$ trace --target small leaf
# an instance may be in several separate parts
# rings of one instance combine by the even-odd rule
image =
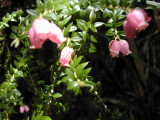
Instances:
[[[81,19],[77,19],[76,21],[77,21],[78,28],[82,30],[83,31],[87,30],[86,29],[87,22]]]
[[[58,23],[61,28],[65,25],[67,24],[67,23],[71,18],[71,16],[69,16],[62,21]]]
[[[115,36],[117,34],[115,33],[113,28],[110,28],[106,33],[107,36]]]
[[[76,80],[76,79],[73,72],[71,71],[67,68],[65,71],[65,72],[72,80]]]
[[[18,71],[14,74],[15,76],[16,77],[24,77],[23,72],[22,71]]]
[[[89,51],[89,53],[93,53],[96,52],[96,47],[92,44],[90,44]]]
[[[88,75],[91,70],[91,68],[88,68],[84,70],[83,73],[87,75]]]
[[[90,36],[91,41],[93,42],[97,42],[96,38],[95,38],[92,36]]]
[[[93,82],[91,81],[90,81],[84,81],[84,84],[89,87],[97,85]]]
[[[108,17],[109,19],[112,15],[112,12],[107,8],[103,11],[103,19],[106,19]]]
[[[80,11],[80,7],[81,6],[78,5],[74,6],[73,11],[72,9],[73,14],[78,13],[76,12]]]
[[[11,26],[11,30],[15,33],[17,33],[18,29],[18,27],[16,26]]]
[[[67,90],[76,89],[74,88],[79,86],[77,85],[79,85],[77,81],[73,81],[75,82],[68,82]]]
[[[34,10],[27,10],[27,13],[33,16],[39,17],[38,16],[38,12],[37,12]]]
[[[76,69],[76,73],[78,78],[82,78],[82,74],[83,74],[82,70],[88,65],[88,62],[87,62],[80,64]]]
[[[52,119],[48,116],[42,116],[37,120],[50,120]]]
[[[13,33],[11,33],[10,36],[11,39],[16,39],[18,37]]]
[[[81,56],[77,57],[79,58],[75,57],[73,58],[74,64],[75,69],[79,64],[83,57]]]
[[[102,22],[95,22],[94,25],[96,27],[102,26],[104,23]]]
[[[56,93],[52,96],[55,98],[59,98],[62,97],[62,94],[58,93]]]
[[[41,0],[36,0],[36,3],[37,7],[41,7],[43,4]]]

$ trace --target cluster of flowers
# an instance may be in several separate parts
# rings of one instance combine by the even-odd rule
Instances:
[[[63,42],[67,41],[66,40],[63,35],[63,33],[59,27],[53,23],[51,23],[47,20],[43,18],[39,18],[35,19],[28,33],[31,44],[31,48],[33,49],[42,48],[43,44],[46,40],[50,40],[58,45],[58,48]],[[133,9],[133,10],[129,12],[127,16],[125,22],[124,20],[123,27],[125,32],[128,39],[135,38],[136,36],[136,32],[140,32],[148,27],[149,24],[148,23],[151,19],[144,10],[140,9]],[[109,48],[111,56],[114,57],[119,57],[119,56],[120,51],[123,55],[128,55],[132,52],[129,49],[129,45],[127,41],[125,40],[111,40],[109,44]],[[63,48],[61,52],[60,59],[61,66],[69,66],[69,63],[72,58],[73,54],[74,55],[74,49],[67,46]]]
[[[59,47],[62,43],[66,41],[65,37],[63,36],[63,32],[61,30],[56,24],[52,23],[51,23],[47,20],[43,18],[38,18],[33,21],[32,26],[29,31],[28,33],[31,45],[30,49],[37,49],[42,48],[45,41],[48,40],[52,41],[52,42],[57,44],[58,46]],[[61,52],[60,59],[61,66],[67,66],[68,68],[69,64],[70,60],[71,60],[74,53],[74,52],[73,48],[71,48],[67,46],[63,48]]]
[[[136,38],[136,32],[141,32],[141,31],[146,29],[147,28],[149,24],[148,23],[151,19],[143,9],[135,9],[131,11],[130,11],[127,16],[126,19],[123,24],[123,28],[126,34],[127,39]],[[109,44],[109,48],[111,56],[114,57],[119,57],[119,56],[120,51],[123,55],[128,55],[132,52],[129,49],[129,45],[127,41],[125,40],[111,40]]]

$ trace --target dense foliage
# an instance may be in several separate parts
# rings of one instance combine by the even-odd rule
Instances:
[[[149,0],[62,0],[27,0],[23,1],[19,0],[2,0],[0,8],[0,84],[0,120],[61,120],[126,120],[156,120],[160,115],[160,104],[159,100],[160,96],[160,78],[159,61],[160,63],[159,42],[160,23],[159,20],[159,9],[153,9],[160,7],[160,3]],[[44,18],[50,22],[55,24],[61,29],[66,40],[59,46],[49,40],[45,41],[41,49],[32,49],[28,32],[33,25],[34,20],[38,18]],[[123,24],[126,19],[127,14],[135,8],[143,8],[151,19],[147,21],[146,28],[141,31],[137,31],[135,39],[128,39],[123,29]],[[110,41],[115,40],[122,41],[122,39],[128,42],[131,50],[126,54],[120,50],[115,59],[109,46]],[[60,60],[61,52],[65,46],[73,47],[74,53],[68,66],[62,66]]]

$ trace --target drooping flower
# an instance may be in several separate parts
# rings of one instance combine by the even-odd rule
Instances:
[[[69,67],[69,64],[71,60],[73,55],[74,55],[74,51],[73,48],[71,48],[67,46],[63,48],[60,55],[60,62],[61,66]]]
[[[137,32],[139,32],[146,29],[147,28],[149,24],[148,23],[151,19],[143,9],[136,9],[132,10],[132,11],[128,13],[127,18],[128,19],[126,19],[129,24],[136,29]]]
[[[22,106],[20,106],[20,113],[24,113],[29,111],[29,107],[26,105]]]
[[[59,27],[53,23],[51,23],[47,20],[43,18],[37,18],[37,20],[36,18],[32,24],[32,27],[30,29],[28,33],[29,34],[29,38],[31,43],[31,47],[30,48],[34,49],[38,48],[42,48],[44,42],[48,39],[49,39],[53,42],[59,45],[57,46],[60,46],[65,40],[66,42],[66,40],[63,35],[63,33]]]
[[[58,26],[53,23],[51,23],[49,29],[49,38],[50,40],[58,45],[58,47],[65,41],[67,40],[65,39],[61,30]]]
[[[114,40],[110,41],[109,45],[110,55],[113,57],[118,57],[119,55],[120,49],[120,45],[118,40]]]
[[[119,41],[120,47],[120,52],[124,54],[122,55],[128,55],[132,52],[129,50],[129,45],[127,41],[125,40],[121,40]]]
[[[32,27],[30,29],[28,33],[29,34],[29,38],[31,43],[31,47],[30,48],[34,49],[38,48],[42,48],[43,44],[48,38],[49,32],[49,28],[50,24],[49,21],[45,20],[47,19],[41,18],[37,18],[37,20],[36,18],[32,24]]]
[[[126,36],[128,39],[135,38],[136,38],[136,29],[133,27],[125,20],[123,24],[123,28],[126,34]]]
[[[49,29],[50,25],[49,21],[43,18],[37,18],[37,20],[36,18],[32,24],[32,27],[35,32],[35,37],[38,39],[44,40],[48,39]]]
[[[119,55],[120,51],[123,55],[128,55],[132,52],[129,50],[129,45],[127,41],[125,40],[119,40],[121,41],[115,40],[111,40],[113,41],[110,41],[109,45],[110,55],[113,57],[119,57]]]
[[[30,48],[34,49],[41,48],[42,48],[43,44],[45,41],[46,40],[36,39],[35,34],[35,32],[33,28],[30,28],[29,32],[28,32],[31,44]]]

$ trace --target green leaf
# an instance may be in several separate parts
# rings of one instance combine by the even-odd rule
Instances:
[[[74,63],[72,59],[70,62],[70,66],[69,67],[70,71],[74,71],[75,70],[74,65]]]
[[[83,70],[88,64],[88,62],[87,62],[80,64],[76,69],[76,73],[77,77],[81,79],[83,75]]]
[[[51,12],[53,13],[46,14],[45,13],[44,18],[51,19],[51,20],[55,20],[55,22],[58,18],[57,14],[56,16],[55,13]]]
[[[61,81],[63,82],[74,81],[72,79],[70,80],[69,81],[70,77],[68,76],[66,76],[62,78]]]
[[[91,41],[93,42],[97,42],[96,38],[95,38],[92,36],[90,36]]]
[[[27,9],[27,13],[33,16],[38,17],[38,12],[37,12],[34,10],[30,10],[32,9],[28,10]]]
[[[75,57],[73,58],[74,64],[75,69],[79,64],[83,57],[81,56],[77,57],[79,58]]]
[[[44,80],[40,80],[36,83],[41,84],[45,83],[45,81]]]
[[[38,119],[41,120],[53,120],[48,116],[42,116]]]
[[[82,40],[86,41],[87,39],[87,33],[88,32],[84,31],[82,33],[81,31]]]
[[[91,68],[86,68],[88,69],[83,70],[83,73],[87,75],[88,75],[91,70]]]
[[[59,4],[55,6],[55,10],[59,11],[57,10],[63,10],[63,12],[61,13],[65,14],[65,12],[67,16],[68,15],[70,14],[68,8],[67,10],[65,5],[63,5]]]
[[[69,37],[69,32],[73,24],[74,23],[70,23],[64,30],[64,35],[67,37]]]
[[[76,89],[74,88],[79,86],[77,85],[79,85],[77,81],[73,81],[75,82],[68,82],[67,90]]]
[[[80,11],[80,7],[81,6],[77,5],[75,6],[74,7],[72,11],[73,13],[74,14]]]
[[[79,29],[81,29],[83,31],[87,30],[86,29],[87,22],[81,19],[76,19],[77,24]]]
[[[75,26],[71,26],[70,30],[69,31],[69,32],[73,32],[73,31],[77,30],[77,27]]]
[[[71,71],[67,68],[65,71],[66,75],[68,75],[72,80],[76,80],[76,79],[73,72]]]
[[[79,15],[80,13],[80,18],[85,18],[86,16],[86,10],[80,10],[80,11]]]
[[[24,77],[23,72],[22,71],[18,71],[14,74],[15,76],[16,77]]]
[[[120,5],[121,6],[128,7],[129,5],[127,0],[120,0],[119,6]]]
[[[41,7],[43,4],[41,0],[36,0],[36,3],[37,7]]]
[[[114,7],[118,4],[118,0],[110,0],[110,4]]]
[[[92,44],[90,44],[89,51],[89,53],[93,53],[96,52],[96,47]]]
[[[119,27],[123,25],[123,22],[117,22],[116,25],[116,27]]]
[[[80,0],[80,2],[83,6],[83,7],[87,8],[85,7],[89,6],[89,1],[85,0]]]
[[[99,27],[103,25],[105,23],[101,22],[95,22],[94,25],[95,27]]]
[[[94,32],[97,32],[97,30],[95,26],[91,23],[90,29]]]
[[[84,81],[85,86],[92,87],[90,86],[95,86],[96,84],[94,82],[90,81]]]
[[[115,33],[113,28],[110,28],[106,33],[107,36],[115,36],[117,34]]]
[[[15,33],[19,32],[18,31],[18,27],[16,26],[11,26],[11,30]]]
[[[149,6],[149,5],[153,7],[151,8],[156,8],[154,7],[159,8],[160,8],[160,3],[152,1],[146,1],[147,5]]]
[[[16,39],[18,37],[13,33],[11,33],[10,36],[11,39]]]
[[[83,39],[81,38],[77,36],[78,37],[75,37],[69,38],[73,41],[81,41]]]
[[[57,93],[53,94],[54,99],[55,98],[59,98],[62,97],[62,94],[58,93]]]
[[[99,2],[96,2],[92,4],[93,7],[99,9],[100,9],[104,7],[104,4],[103,4]]]
[[[67,24],[67,23],[71,18],[71,16],[66,17],[63,21],[62,21],[58,23],[61,28],[65,25]]]
[[[95,21],[96,17],[95,11],[93,10],[92,10],[89,15],[89,20],[93,23]]]

